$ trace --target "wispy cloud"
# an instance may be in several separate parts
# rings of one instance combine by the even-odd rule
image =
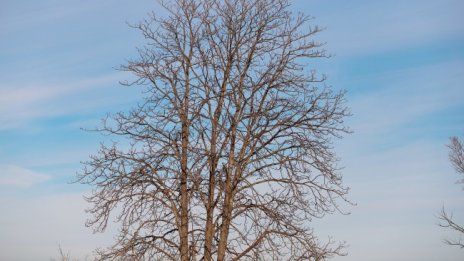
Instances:
[[[0,166],[0,186],[3,186],[19,188],[28,188],[36,184],[47,180],[51,178],[49,175],[43,174],[23,167],[7,165],[8,166]]]
[[[82,80],[73,83],[51,84],[44,83],[17,85],[0,84],[0,130],[19,128],[32,121],[37,119],[49,117],[60,116],[75,113],[84,113],[106,106],[130,99],[122,90],[115,90],[119,80],[123,79],[120,73]]]
[[[379,87],[358,95],[354,94],[350,102],[352,108],[355,115],[352,120],[352,126],[355,130],[355,136],[359,135],[365,138],[377,138],[381,135],[388,134],[422,118],[429,117],[435,113],[443,112],[444,110],[458,106],[463,106],[464,94],[462,90],[462,83],[464,80],[464,61],[452,61],[437,64],[372,75],[366,75],[364,80],[371,84],[378,83]],[[395,132],[398,136],[404,134],[404,130]]]

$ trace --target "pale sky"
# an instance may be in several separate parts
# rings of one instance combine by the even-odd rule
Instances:
[[[347,121],[354,133],[334,142],[336,151],[341,159],[345,184],[352,188],[348,197],[356,206],[340,203],[347,215],[335,214],[313,222],[316,233],[324,240],[330,236],[349,245],[346,256],[332,259],[337,261],[372,260],[396,260],[447,261],[464,260],[464,250],[445,245],[442,240],[459,236],[437,226],[437,215],[443,205],[454,213],[455,219],[464,225],[464,190],[455,183],[459,178],[449,163],[447,145],[450,136],[464,136],[464,1],[457,0],[405,0],[401,1],[335,0],[295,0],[292,9],[314,16],[313,24],[327,28],[316,39],[327,43],[325,48],[334,56],[314,63],[314,69],[329,76],[327,83],[335,89],[347,89],[347,100],[353,114]],[[87,216],[84,210],[88,205],[82,198],[92,188],[70,183],[82,166],[80,162],[86,160],[106,138],[80,129],[95,127],[106,114],[130,108],[141,99],[141,89],[122,87],[117,82],[132,77],[114,69],[136,55],[136,48],[144,44],[142,36],[126,24],[139,22],[149,10],[158,10],[154,0],[63,1],[59,0],[0,0],[0,261],[44,261],[57,254],[58,244],[82,261],[97,246],[105,247],[113,242],[114,229],[104,234],[95,234],[83,225]]]

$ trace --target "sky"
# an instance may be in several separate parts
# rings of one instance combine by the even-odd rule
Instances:
[[[311,23],[326,28],[316,38],[326,43],[325,48],[333,57],[314,62],[314,69],[329,76],[327,83],[337,90],[347,90],[347,103],[353,114],[346,122],[354,132],[333,143],[341,161],[344,183],[351,188],[348,198],[356,205],[340,203],[342,210],[351,214],[332,214],[312,223],[321,240],[329,238],[347,242],[346,256],[331,259],[337,261],[370,260],[394,260],[451,261],[464,259],[464,251],[444,244],[443,238],[457,238],[458,235],[439,227],[437,215],[443,206],[454,213],[456,220],[464,222],[464,193],[462,186],[455,184],[459,177],[449,162],[447,144],[451,136],[464,136],[464,20],[462,13],[464,2],[457,0],[406,0],[402,1],[334,0],[295,0],[291,9],[313,16]],[[96,127],[107,113],[127,110],[142,98],[141,90],[135,87],[121,87],[118,82],[132,77],[116,69],[137,54],[135,49],[145,43],[138,31],[128,26],[143,19],[150,10],[160,11],[154,0],[61,1],[57,0],[0,0],[0,259],[13,261],[46,260],[57,255],[59,245],[73,256],[84,260],[96,247],[111,245],[116,226],[112,226],[106,234],[95,234],[83,225],[88,215],[83,211],[89,206],[82,198],[92,189],[72,182],[87,158],[97,150],[99,143],[108,138],[80,129]]]

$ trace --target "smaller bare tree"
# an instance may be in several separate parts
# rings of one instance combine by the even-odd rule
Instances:
[[[456,183],[460,184],[464,184],[464,144],[461,140],[456,137],[451,138],[451,142],[448,146],[450,149],[450,153],[449,157],[456,171],[461,175],[461,179]],[[459,246],[460,248],[464,248],[464,241],[462,238],[464,235],[464,226],[457,224],[453,218],[453,214],[448,212],[444,208],[443,207],[439,217],[442,222],[439,225],[442,227],[449,228],[459,233],[459,239],[455,240],[445,239],[445,243],[455,246]]]
[[[76,259],[72,259],[70,254],[69,252],[65,252],[61,246],[60,244],[58,247],[58,250],[59,254],[58,258],[52,258],[49,260],[54,261],[79,261]]]

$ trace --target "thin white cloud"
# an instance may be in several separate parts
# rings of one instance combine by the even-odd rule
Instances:
[[[36,184],[50,179],[50,175],[43,174],[23,167],[15,166],[7,165],[9,166],[0,166],[0,186],[12,187],[19,188],[28,188]]]
[[[355,135],[361,135],[363,139],[370,138],[377,138],[381,135],[388,134],[395,130],[421,118],[444,110],[456,106],[461,106],[464,99],[464,92],[462,92],[462,83],[464,80],[464,61],[452,61],[432,65],[403,70],[388,72],[381,74],[366,76],[364,80],[370,83],[378,83],[380,87],[372,88],[372,91],[354,95],[350,101],[350,105],[355,115],[351,121],[352,127],[355,131]]]
[[[74,83],[50,84],[43,83],[35,84],[14,85],[0,84],[0,130],[19,128],[34,120],[42,118],[60,116],[75,113],[89,112],[98,108],[123,101],[128,99],[127,92],[121,89],[117,90],[118,81],[124,79],[120,73],[82,80]],[[101,91],[106,89],[106,93]]]

